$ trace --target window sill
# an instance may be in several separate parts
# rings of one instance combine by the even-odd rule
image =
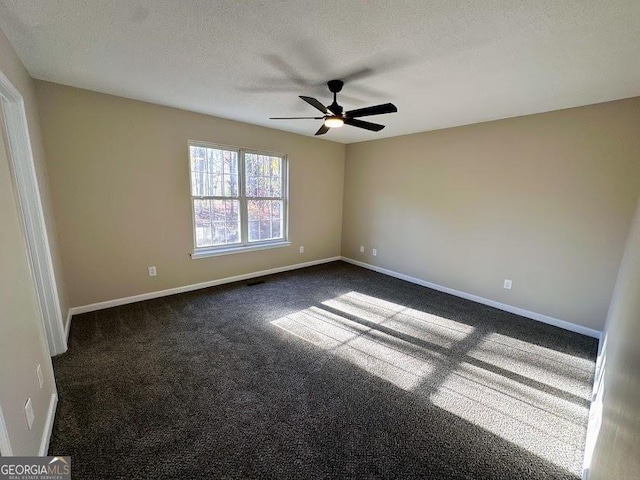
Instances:
[[[190,254],[191,258],[194,259],[209,257],[235,254],[277,248],[286,247],[290,246],[292,243],[288,241],[277,241],[279,242],[268,243],[246,246],[237,246],[225,248],[207,248],[199,249]]]

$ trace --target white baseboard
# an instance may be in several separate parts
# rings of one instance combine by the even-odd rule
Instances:
[[[525,317],[581,334],[599,339],[602,336],[600,331],[555,318],[485,298],[426,281],[387,269],[345,257],[340,257],[343,261],[374,271],[442,292],[466,299]]]
[[[306,262],[260,271],[252,272],[245,274],[194,284],[132,296],[95,303],[83,306],[73,307],[68,310],[70,316],[137,302],[196,290],[224,284],[236,282],[258,277],[299,269],[340,260],[341,256],[338,256]],[[68,323],[70,326],[71,318]]]
[[[42,438],[39,451],[39,456],[47,456],[48,452],[49,444],[53,428],[56,410],[58,399],[57,393],[53,392],[51,397],[48,410]]]

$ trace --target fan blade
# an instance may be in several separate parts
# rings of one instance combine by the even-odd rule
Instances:
[[[299,96],[300,98],[322,112],[326,114],[330,113],[329,112],[325,106],[321,104],[318,100],[312,97],[304,96]]]
[[[397,112],[397,107],[390,103],[383,104],[349,111],[346,112],[345,115],[353,118],[366,116],[377,115],[382,114],[393,113]]]
[[[365,129],[373,131],[378,131],[382,130],[386,126],[378,124],[359,120],[351,118],[345,118],[344,121],[345,124]]]
[[[315,134],[316,136],[325,134],[325,133],[329,131],[330,128],[323,124],[322,125],[319,129]]]
[[[324,117],[269,117],[269,119],[274,120],[280,120],[299,119],[313,119],[317,120],[320,119],[324,119]]]

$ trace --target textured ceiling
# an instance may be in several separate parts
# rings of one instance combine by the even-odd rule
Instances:
[[[338,100],[347,110],[392,101],[400,112],[366,119],[388,125],[378,134],[348,126],[328,132],[325,139],[348,143],[528,114],[640,95],[640,0],[371,1],[335,0],[202,1],[188,0],[0,0],[0,25],[34,78],[36,78],[313,136],[319,125],[319,120],[271,121],[267,117],[316,115],[316,111],[296,96],[310,95],[329,105],[331,96],[323,83],[330,79],[346,77],[347,82]]]

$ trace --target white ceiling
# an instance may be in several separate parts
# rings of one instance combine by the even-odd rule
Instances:
[[[376,133],[349,127],[331,130],[324,139],[349,143],[565,108],[640,95],[640,0],[470,0],[466,1],[246,0],[207,1],[201,0],[0,0],[0,25],[33,77],[40,79],[313,136],[320,124],[320,120],[272,121],[269,116],[314,116],[318,112],[296,96],[312,95],[326,105],[332,100],[324,82],[354,74],[337,99],[347,110],[391,101],[397,105],[399,113],[365,119],[386,124],[388,128]]]

